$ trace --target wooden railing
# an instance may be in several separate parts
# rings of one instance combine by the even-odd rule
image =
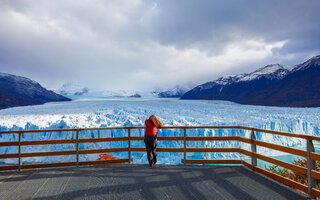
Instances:
[[[315,153],[313,141],[320,141],[320,137],[267,130],[241,126],[168,126],[161,129],[179,129],[183,130],[183,136],[175,137],[158,137],[158,141],[183,141],[183,148],[157,148],[157,152],[179,152],[184,154],[182,161],[183,165],[190,164],[241,164],[249,168],[258,173],[262,174],[306,193],[311,197],[320,197],[320,190],[316,189],[316,183],[320,178],[320,172],[315,170],[315,161],[320,161],[320,154]],[[0,154],[0,159],[13,158],[18,158],[18,165],[0,166],[0,170],[16,170],[53,167],[91,165],[117,163],[132,163],[131,152],[142,152],[146,151],[144,147],[131,147],[131,141],[143,141],[144,137],[137,137],[131,136],[131,130],[136,129],[144,129],[144,127],[109,127],[105,128],[56,129],[46,130],[35,130],[13,131],[0,131],[0,134],[18,134],[18,141],[8,142],[0,142],[0,147],[7,146],[14,146],[18,147],[18,153],[10,154]],[[256,139],[256,132],[278,135],[282,136],[299,138],[306,140],[307,147],[306,151],[283,146],[266,142],[260,141]],[[251,163],[241,160],[203,160],[187,159],[187,152],[228,152],[239,153],[251,157]],[[302,184],[261,168],[257,167],[257,159],[271,163],[304,175],[308,176],[308,186]],[[299,166],[262,155],[257,152],[257,146],[263,147],[307,158],[307,168]],[[236,136],[203,136],[195,137],[187,136],[187,129],[234,129],[251,131],[250,138],[241,137],[239,134]],[[236,141],[249,144],[251,147],[251,151],[240,148],[187,148],[187,141]],[[51,140],[31,141],[22,141],[22,134],[33,133],[40,133],[43,132],[76,132],[76,139]],[[29,157],[54,156],[60,156],[63,155],[76,155],[75,162],[46,163],[36,164],[22,164],[22,158]],[[50,145],[52,144],[75,144],[75,149],[66,151],[39,152],[25,153],[22,152],[22,147],[28,145]],[[79,139],[79,132],[84,131],[109,130],[114,130],[117,129],[127,130],[127,137],[91,138]],[[79,161],[79,155],[87,154],[106,153],[108,152],[128,152],[128,158],[111,160]],[[87,149],[83,150],[79,149],[79,144],[83,143],[102,142],[111,142],[113,141],[128,141],[128,147],[122,148],[96,149]]]

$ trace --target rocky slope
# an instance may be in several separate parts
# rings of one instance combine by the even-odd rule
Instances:
[[[38,83],[34,81],[27,78],[4,73],[0,73],[0,109],[18,106],[34,105],[38,104],[42,104],[47,102],[60,101],[70,101],[71,99],[65,97],[57,94],[44,88]]]

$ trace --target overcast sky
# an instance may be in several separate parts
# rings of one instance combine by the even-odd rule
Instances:
[[[156,88],[169,88],[178,84],[201,84],[224,75],[250,72],[266,65],[276,63],[292,65],[300,63],[313,56],[320,54],[320,0],[268,0],[264,1],[250,0],[210,0],[206,1],[168,0],[155,1],[149,0],[54,0],[0,0],[0,72],[22,75],[37,81],[48,89],[57,89],[64,83],[73,83],[99,90],[125,89],[148,90]]]

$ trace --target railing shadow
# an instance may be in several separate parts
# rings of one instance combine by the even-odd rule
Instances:
[[[225,167],[221,166],[159,166],[152,169],[144,165],[124,165],[118,166],[104,166],[79,168],[75,169],[68,168],[63,170],[59,169],[43,170],[39,170],[32,173],[22,179],[10,178],[6,181],[27,181],[31,179],[53,179],[63,177],[68,181],[66,186],[59,194],[53,195],[35,195],[29,198],[36,200],[63,199],[76,199],[85,197],[122,199],[120,198],[143,199],[160,199],[164,198],[173,199],[243,199],[253,200],[262,198],[260,197],[269,193],[269,197],[278,197],[278,199],[307,199],[304,196],[290,190],[274,182],[256,174],[242,167],[236,166],[229,166]],[[44,187],[47,189],[55,190],[55,184]],[[266,191],[252,191],[251,188],[261,188]],[[83,176],[88,182],[81,182]],[[59,174],[57,177],[55,173]]]

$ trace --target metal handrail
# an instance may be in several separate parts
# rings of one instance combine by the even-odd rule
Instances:
[[[315,160],[320,161],[320,154],[316,154],[313,144],[313,140],[320,141],[320,137],[261,129],[243,126],[165,126],[160,129],[183,129],[183,137],[158,137],[158,140],[164,140],[183,141],[183,148],[158,148],[158,152],[180,152],[184,154],[182,162],[185,165],[189,163],[208,164],[241,164],[255,171],[263,174],[290,186],[294,187],[300,190],[308,193],[310,197],[316,196],[320,197],[320,190],[315,189],[316,183],[315,179],[320,179],[320,172],[315,171]],[[131,129],[144,129],[144,126],[132,126],[128,127],[112,127],[90,128],[58,129],[4,131],[0,131],[0,134],[19,134],[18,142],[0,142],[0,146],[18,146],[18,154],[0,154],[0,158],[18,158],[18,166],[8,166],[0,167],[0,170],[16,170],[45,167],[72,166],[115,163],[131,163],[131,151],[145,151],[145,148],[135,148],[131,147],[131,141],[138,140],[143,140],[143,137],[135,137],[131,136]],[[260,141],[256,140],[255,136],[255,132],[259,132],[303,139],[307,140],[307,151],[300,150]],[[308,178],[308,187],[299,183],[282,177],[257,167],[257,158],[298,172],[303,174],[307,174]],[[268,157],[257,153],[256,145],[306,157],[308,163],[308,167],[304,168]],[[251,157],[251,164],[241,160],[188,160],[186,156],[187,152],[237,152]],[[250,139],[239,136],[211,136],[187,137],[186,129],[234,129],[251,131]],[[232,140],[251,144],[251,152],[240,148],[187,148],[186,141],[207,141],[228,141]],[[22,141],[22,133],[38,133],[41,132],[76,132],[76,139],[35,141]],[[76,144],[76,151],[43,152],[27,153],[22,153],[22,145],[29,145],[58,144],[65,144],[70,143]],[[55,163],[41,164],[34,164],[22,165],[22,157],[49,156],[55,155],[76,155],[76,162]],[[106,161],[79,161],[79,155],[82,154],[108,152],[121,152],[128,151],[128,159],[122,159]],[[123,129],[128,131],[128,136],[126,137],[79,139],[79,131],[110,130]],[[101,149],[79,150],[79,143],[88,142],[107,142],[109,141],[128,141],[128,148]]]

